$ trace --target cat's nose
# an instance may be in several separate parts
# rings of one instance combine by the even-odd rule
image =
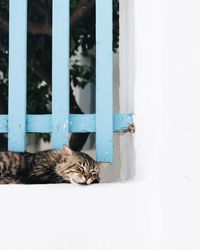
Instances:
[[[92,184],[99,183],[100,179],[99,178],[95,178],[95,180],[91,175],[88,179],[87,177],[86,183],[87,185]]]
[[[91,184],[99,183],[99,181],[100,180],[96,179],[92,181]]]

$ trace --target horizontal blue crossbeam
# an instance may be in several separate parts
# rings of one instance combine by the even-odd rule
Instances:
[[[94,114],[86,114],[82,115],[72,114],[69,117],[69,132],[72,133],[78,133],[96,132],[96,115]],[[52,115],[26,115],[26,132],[29,133],[51,133],[52,131]],[[113,132],[123,132],[130,124],[134,123],[134,119],[133,114],[114,114],[113,117]],[[7,133],[8,131],[8,115],[0,115],[0,133]]]

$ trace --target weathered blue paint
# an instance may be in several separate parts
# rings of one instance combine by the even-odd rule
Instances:
[[[96,142],[97,160],[99,161],[112,162],[113,156],[113,93],[112,76],[113,72],[112,67],[112,0],[96,0]]]
[[[75,133],[80,132],[84,133],[91,132],[95,132],[96,130],[96,115],[92,114],[88,114],[86,115],[70,115],[70,132]]]
[[[9,110],[8,133],[8,149],[12,151],[24,151],[26,147],[26,90],[27,68],[26,64],[27,54],[27,0],[10,0],[9,3]]]
[[[116,132],[123,132],[127,127],[135,122],[134,119],[134,118],[133,114],[117,114],[113,116],[113,126],[114,124],[113,131]]]
[[[53,49],[52,54],[52,113],[52,143],[54,148],[61,148],[63,144],[68,144],[69,140],[68,136],[69,130],[69,121],[68,123],[69,115],[69,25],[70,27],[69,20],[70,20],[69,13],[69,0],[53,0],[53,22],[52,45]]]
[[[83,133],[90,132],[96,132],[96,115],[94,114],[89,114],[79,115],[71,114],[69,117],[69,132],[71,133],[75,133],[79,132]],[[52,115],[27,115],[27,123],[26,128],[28,133],[51,133],[52,129]],[[113,115],[113,132],[117,133],[118,132],[123,132],[125,128],[127,128],[130,124],[134,123],[134,118],[132,114],[117,114]],[[0,133],[7,133],[8,131],[8,116],[6,115],[0,115]]]
[[[27,132],[34,133],[51,133],[52,131],[52,115],[27,115]]]

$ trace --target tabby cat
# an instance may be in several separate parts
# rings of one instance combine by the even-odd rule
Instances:
[[[62,150],[50,150],[39,152],[34,154],[28,153],[0,152],[0,184],[8,184],[12,183],[27,184],[36,184],[59,183],[67,183],[88,184],[97,183],[101,180],[99,179],[100,166],[104,163],[99,163],[94,161],[90,156],[85,153],[79,152],[75,152],[65,145],[64,144]]]

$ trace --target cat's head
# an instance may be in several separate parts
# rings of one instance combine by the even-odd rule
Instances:
[[[61,154],[61,162],[57,165],[56,169],[57,173],[58,174],[67,181],[78,184],[86,184],[99,183],[100,179],[99,175],[100,173],[100,168],[109,164],[107,163],[102,163],[94,161],[89,155],[85,153],[72,151],[68,146],[64,145],[63,146]]]

